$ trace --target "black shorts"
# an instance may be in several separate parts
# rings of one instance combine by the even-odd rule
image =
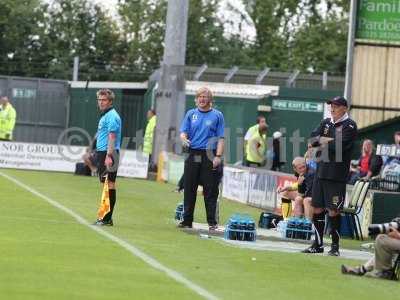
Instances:
[[[298,193],[304,198],[308,197],[310,198],[312,197],[313,183],[315,177],[313,173],[311,173],[306,175],[302,183],[298,187]]]
[[[309,197],[311,198],[312,196],[312,183],[310,187],[306,186],[299,185],[298,190],[298,194],[302,197],[304,198]]]
[[[324,179],[318,179],[316,175],[314,178],[312,193],[312,206],[318,208],[325,208],[335,210],[341,210],[344,204],[346,189],[346,183],[344,182],[335,181]]]
[[[119,151],[115,151],[113,155],[113,164],[111,168],[111,170],[107,170],[106,166],[104,164],[107,152],[105,151],[97,151],[96,154],[97,168],[100,182],[104,182],[105,180],[105,176],[108,175],[108,180],[112,182],[116,181],[118,167],[119,159]]]
[[[312,197],[312,189],[307,189],[304,195],[304,198],[309,197],[313,198]]]

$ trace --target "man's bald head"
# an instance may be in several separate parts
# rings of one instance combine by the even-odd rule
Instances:
[[[6,96],[1,96],[0,99],[0,105],[3,105],[9,102],[9,98]]]

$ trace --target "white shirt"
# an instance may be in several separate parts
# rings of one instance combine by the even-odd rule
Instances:
[[[341,118],[336,121],[333,120],[333,118],[331,118],[331,123],[334,124],[339,123],[349,118],[347,111]]]

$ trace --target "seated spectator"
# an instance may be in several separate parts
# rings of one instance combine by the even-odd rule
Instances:
[[[288,203],[288,201],[294,201],[294,210],[293,215],[297,217],[305,217],[310,220],[311,220],[313,213],[311,203],[312,184],[313,182],[315,170],[308,166],[304,157],[296,157],[292,163],[294,172],[297,179],[297,183],[293,185],[281,188],[278,189],[278,193],[281,193],[282,203]],[[285,216],[285,210],[282,210],[283,216],[287,218],[288,215]]]
[[[375,155],[374,146],[373,142],[368,139],[363,141],[361,152],[361,155],[358,161],[358,165],[351,165],[350,170],[350,178],[349,183],[354,184],[357,180],[362,179],[368,179],[372,177],[377,176],[380,172],[383,162],[381,156]]]
[[[383,156],[383,161],[384,163],[382,168],[381,177],[384,179],[391,181],[400,182],[400,157],[392,156]],[[398,131],[394,133],[394,144],[398,147],[400,147],[400,131]]]
[[[298,188],[298,182],[293,183],[293,184],[282,187],[278,187],[277,192],[278,193],[280,194],[281,198],[281,212],[284,220],[288,219],[292,214],[292,201],[294,201],[298,194],[297,192]]]
[[[396,131],[393,136],[393,141],[395,146],[400,147],[400,131]],[[384,166],[385,166],[391,162],[393,160],[397,158],[395,157],[384,156],[383,158]]]
[[[385,279],[393,279],[393,270],[392,263],[393,259],[399,255],[400,251],[400,233],[396,228],[391,227],[389,233],[385,234],[379,234],[376,239],[374,248],[375,250],[375,254],[373,258],[372,258],[364,264],[356,267],[349,267],[351,266],[342,265],[341,269],[343,274],[361,276],[365,275],[365,276],[369,277]]]

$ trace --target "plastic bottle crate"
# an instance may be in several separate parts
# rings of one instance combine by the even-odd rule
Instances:
[[[246,215],[234,214],[229,218],[228,222],[225,227],[224,235],[225,239],[233,240],[248,241],[256,241],[256,227],[255,222],[250,216]]]
[[[278,224],[278,229],[281,233],[282,237],[288,238],[291,239],[297,239],[310,240],[313,233],[312,224],[309,220],[301,218],[293,217],[291,219],[290,217],[287,221],[281,222]]]

